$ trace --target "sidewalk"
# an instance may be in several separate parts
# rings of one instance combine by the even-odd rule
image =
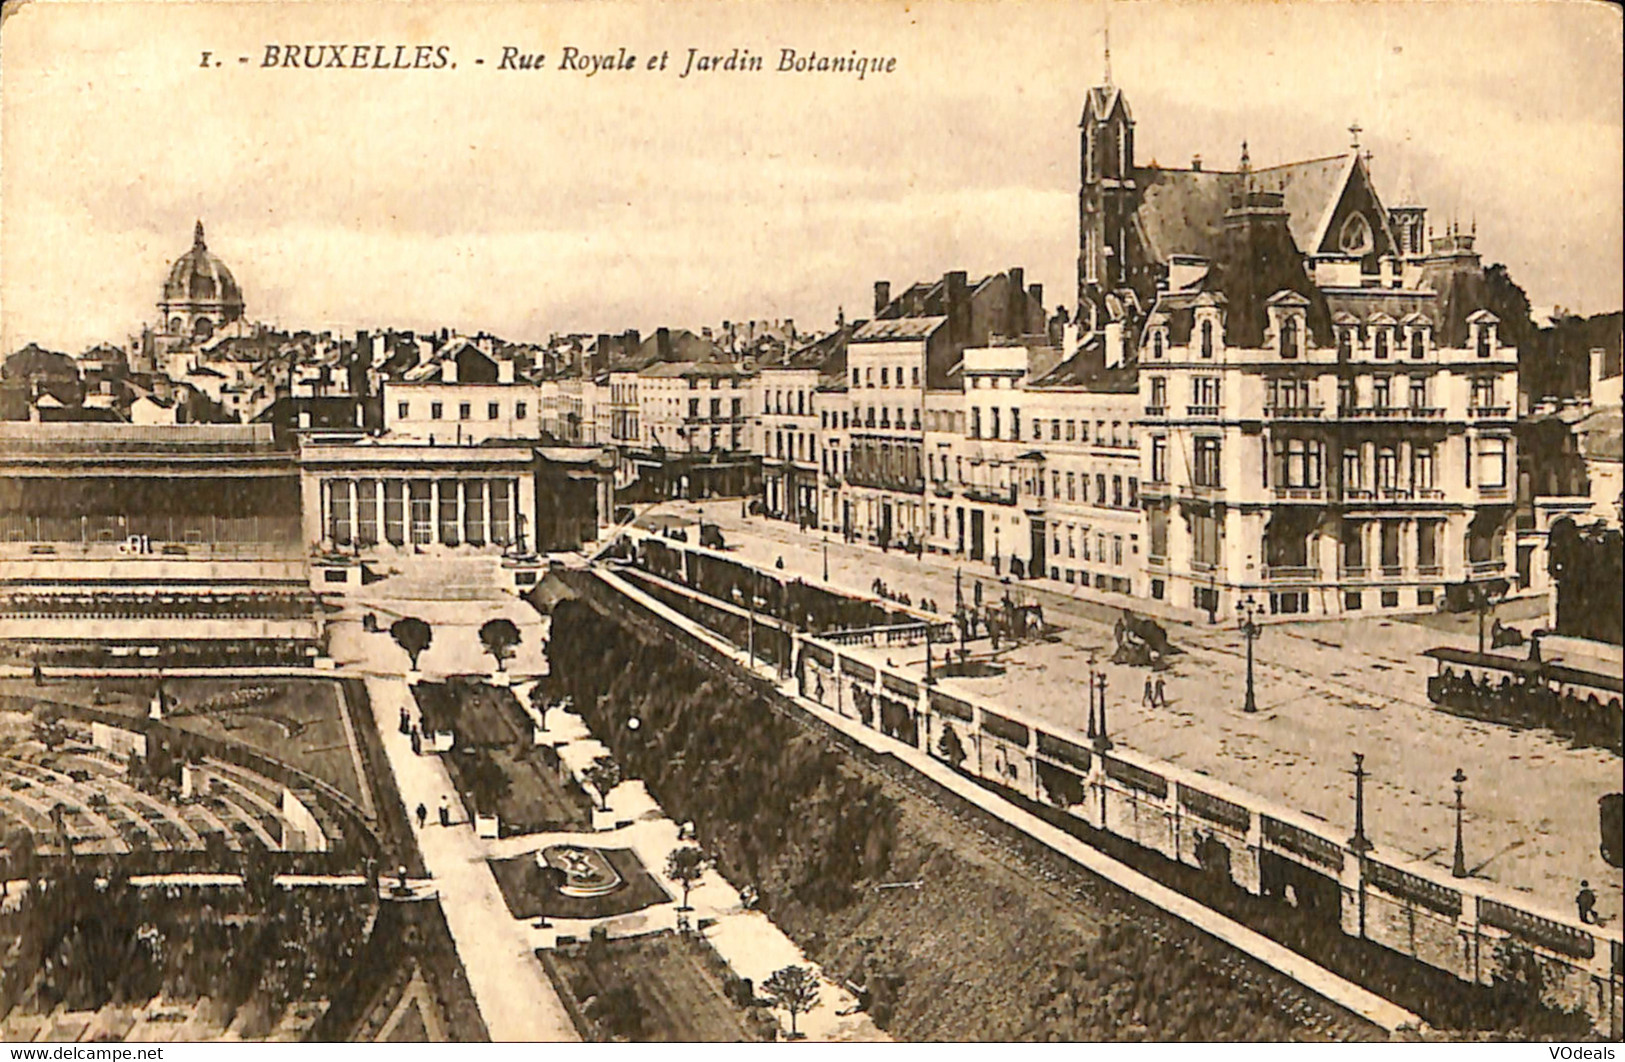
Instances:
[[[1621,912],[1625,875],[1605,863],[1599,853],[1598,797],[1620,789],[1620,759],[1605,750],[1577,748],[1541,729],[1519,730],[1438,712],[1426,698],[1426,681],[1434,667],[1420,652],[1436,645],[1476,648],[1475,617],[1374,617],[1267,625],[1254,647],[1258,714],[1243,714],[1246,648],[1233,622],[1168,626],[1170,640],[1180,650],[1163,673],[1170,706],[1151,710],[1140,703],[1147,670],[1107,663],[1115,646],[1112,625],[1123,607],[1147,614],[1155,603],[1120,596],[1121,604],[1057,595],[1023,581],[1020,588],[1044,604],[1046,620],[1062,629],[1057,643],[1028,644],[994,654],[1003,676],[944,679],[944,689],[961,689],[1082,734],[1087,727],[1089,662],[1107,676],[1111,735],[1119,744],[1206,774],[1302,812],[1352,826],[1352,753],[1366,753],[1366,826],[1378,846],[1449,870],[1454,838],[1452,773],[1459,766],[1466,774],[1464,833],[1470,874],[1524,891],[1551,909],[1571,910],[1580,879],[1587,879],[1597,893],[1599,913],[1613,921]],[[822,580],[823,537],[774,520],[740,519],[736,503],[704,506],[706,520],[721,523],[733,557],[780,574],[867,597],[876,576],[916,600],[932,596],[945,612],[953,609],[955,564],[829,540],[829,582]],[[896,665],[923,666],[924,646],[886,651]],[[984,600],[1001,595],[1002,584],[982,578]],[[962,580],[964,597],[971,600],[974,583],[968,569]],[[981,658],[990,648],[985,638],[970,647]]]
[[[493,1041],[561,1042],[579,1039],[558,995],[533,952],[525,925],[510,916],[471,824],[465,822],[448,828],[432,825],[420,829],[409,815],[426,866],[438,889],[445,916],[482,1018]],[[413,703],[403,679],[369,676],[365,679],[374,716],[404,804],[409,809],[420,803],[435,809],[443,799],[458,807],[455,790],[438,756],[417,756],[396,726],[400,709]]]

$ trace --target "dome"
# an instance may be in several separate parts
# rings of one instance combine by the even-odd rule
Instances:
[[[225,321],[240,316],[244,303],[241,291],[230,271],[220,259],[208,251],[204,239],[203,225],[200,220],[196,225],[193,248],[173,263],[164,286],[163,303],[207,304],[220,310]]]

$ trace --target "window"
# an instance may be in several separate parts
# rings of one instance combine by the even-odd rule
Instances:
[[[1476,353],[1479,358],[1486,358],[1490,357],[1492,350],[1490,330],[1487,325],[1479,325],[1476,336]]]
[[[1152,339],[1152,356],[1154,360],[1159,360],[1163,358],[1164,354],[1165,339],[1162,331],[1159,329],[1153,332]]]
[[[1413,484],[1417,490],[1433,490],[1435,477],[1434,468],[1434,450],[1430,447],[1419,447],[1413,451],[1413,461],[1412,476]]]
[[[1347,360],[1352,355],[1353,337],[1354,331],[1352,327],[1345,326],[1338,329],[1337,338],[1337,349],[1340,360]]]
[[[1507,486],[1507,439],[1493,437],[1480,439],[1478,449],[1478,480],[1480,488],[1493,489],[1501,489]]]
[[[438,401],[431,402],[430,413],[431,419],[436,420],[442,419],[443,413],[443,403]]]
[[[865,375],[866,385],[869,389],[874,387],[874,370],[872,366],[865,369]]]
[[[739,419],[742,415],[742,399],[736,397],[731,400],[731,413],[733,419]]]
[[[721,419],[721,398],[710,398],[709,411],[710,419],[715,420]]]
[[[990,430],[989,439],[999,439],[1001,434],[1000,419],[1000,408],[995,406],[990,408]]]
[[[700,415],[700,407],[698,398],[690,398],[688,406],[688,419],[697,420]]]
[[[1123,506],[1123,481],[1121,475],[1114,475],[1112,478],[1112,506],[1120,508]]]
[[[397,407],[397,417],[400,419],[409,419],[410,413],[410,403],[406,401],[399,401]]]
[[[1418,520],[1417,525],[1417,562],[1420,572],[1426,573],[1440,566],[1439,549],[1440,536],[1443,522],[1438,520]]]
[[[1401,530],[1404,522],[1396,520],[1380,521],[1380,563],[1383,568],[1391,571],[1401,566]]]
[[[1220,390],[1220,379],[1216,377],[1199,376],[1192,378],[1192,405],[1203,407],[1218,407],[1221,401]],[[1097,423],[1097,441],[1101,424]]]
[[[887,387],[889,383],[889,368],[883,365],[880,370],[880,387]]]
[[[1474,379],[1472,384],[1471,401],[1471,406],[1480,409],[1493,407],[1495,403],[1495,378],[1490,376],[1482,376]]]
[[[1076,441],[1076,422],[1070,419],[1066,421],[1066,441]]]
[[[1424,360],[1426,351],[1426,341],[1424,329],[1412,329],[1410,341],[1410,355],[1413,360]]]
[[[1411,377],[1409,389],[1410,397],[1410,405],[1412,409],[1420,410],[1427,408],[1427,382],[1425,377]]]
[[[855,367],[852,370],[852,386],[856,387],[860,386],[860,370]]]
[[[1220,439],[1215,437],[1199,437],[1195,443],[1194,484],[1202,487],[1217,488],[1221,486],[1220,447]]]
[[[1378,409],[1386,409],[1391,408],[1391,384],[1388,377],[1378,377],[1373,380],[1373,406]]]
[[[1103,474],[1096,474],[1095,479],[1095,500],[1097,505],[1105,506],[1107,496],[1106,489],[1106,476]]]
[[[1280,485],[1285,488],[1306,489],[1318,488],[1321,484],[1322,458],[1322,445],[1319,441],[1297,438],[1286,440],[1278,440],[1276,444],[1276,474]]]
[[[1214,323],[1210,320],[1204,320],[1201,325],[1200,334],[1200,344],[1201,358],[1210,359],[1214,356]]]
[[[1019,441],[1021,437],[1020,424],[1020,409],[1016,407],[1011,407],[1011,414],[1010,436],[1012,440]]]
[[[1167,441],[1166,437],[1160,435],[1151,437],[1151,480],[1155,483],[1167,483]]]
[[[1365,539],[1365,524],[1358,522],[1348,522],[1343,524],[1341,531],[1342,565],[1345,572],[1363,572],[1366,566],[1364,545]]]
[[[1389,336],[1387,328],[1381,328],[1376,331],[1374,338],[1374,357],[1378,360],[1387,360],[1389,356]]]
[[[1167,404],[1167,381],[1165,377],[1157,376],[1150,379],[1150,406],[1160,409],[1165,408]]]
[[[1376,485],[1379,490],[1390,491],[1396,489],[1397,471],[1397,459],[1394,449],[1385,447],[1378,452],[1376,471]]]
[[[971,411],[970,438],[975,439],[981,439],[981,407],[972,407]]]
[[[1076,500],[1076,484],[1074,472],[1068,471],[1066,474],[1066,494],[1068,502]]]
[[[514,417],[518,420],[524,421],[528,416],[528,404],[524,401],[518,401],[515,405]]]
[[[1051,420],[1051,434],[1050,436],[1052,441],[1059,441],[1061,438],[1061,421],[1057,418]]]
[[[1284,359],[1293,359],[1298,357],[1299,351],[1299,328],[1297,318],[1293,316],[1288,316],[1282,321],[1280,344],[1280,356]]]
[[[920,371],[918,366],[914,366],[911,371],[911,378],[912,386],[916,388],[920,386]]]
[[[487,420],[495,420],[499,418],[499,403],[495,402],[489,402],[487,406]]]
[[[1352,381],[1344,379],[1338,382],[1338,409],[1340,415],[1345,414],[1354,407],[1354,390]]]

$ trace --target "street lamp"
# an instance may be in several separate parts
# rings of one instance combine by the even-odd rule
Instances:
[[[1452,876],[1456,878],[1468,877],[1464,854],[1462,827],[1463,803],[1463,784],[1467,777],[1459,766],[1451,779],[1455,786],[1455,838]]]
[[[1365,834],[1364,821],[1364,802],[1363,791],[1365,779],[1369,776],[1363,767],[1363,754],[1356,752],[1354,756],[1355,766],[1353,773],[1355,780],[1355,823],[1354,834],[1348,842],[1349,848],[1362,858],[1368,854],[1374,846]]]
[[[1254,679],[1254,655],[1253,644],[1261,632],[1261,625],[1257,623],[1255,617],[1261,613],[1261,608],[1250,595],[1238,606],[1243,618],[1239,629],[1246,642],[1246,687],[1243,711],[1247,713],[1255,713],[1257,709]]]
[[[827,531],[823,534],[822,541],[823,569],[823,581],[828,582],[829,578],[828,543]]]
[[[1107,722],[1106,704],[1107,676],[1103,669],[1096,675],[1096,681],[1099,693],[1099,730],[1096,740],[1096,748],[1099,752],[1104,753],[1112,748],[1113,744],[1110,738]]]
[[[1095,701],[1095,681],[1096,677],[1095,658],[1092,653],[1089,659],[1088,679],[1087,684],[1089,700],[1087,730],[1087,735],[1092,741],[1098,737],[1099,733],[1096,722]]]

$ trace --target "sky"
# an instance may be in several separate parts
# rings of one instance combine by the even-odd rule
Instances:
[[[1623,304],[1622,33],[1618,6],[1592,2],[1161,2],[921,0],[917,2],[455,3],[389,2],[91,3],[38,0],[10,15],[0,37],[0,350],[34,341],[65,352],[127,338],[150,320],[170,262],[189,248],[194,218],[244,290],[249,317],[287,327],[487,330],[510,339],[790,317],[804,330],[870,313],[874,280],[902,286],[960,268],[975,276],[1022,265],[1051,307],[1073,301],[1077,239],[1078,120],[1085,91],[1103,79],[1103,28],[1110,24],[1111,72],[1136,118],[1137,162],[1234,168],[1245,138],[1255,167],[1347,151],[1356,121],[1381,193],[1409,182],[1435,225],[1475,223],[1486,262],[1504,262],[1535,304],[1601,313]],[[445,47],[441,70],[265,69],[267,45],[331,44]],[[777,72],[781,49],[896,59],[891,74]],[[739,47],[765,59],[765,71],[679,74],[690,48],[722,56]],[[563,48],[636,55],[638,70],[559,70]],[[545,56],[542,70],[498,70],[504,47]],[[645,69],[664,50],[666,71]]]

